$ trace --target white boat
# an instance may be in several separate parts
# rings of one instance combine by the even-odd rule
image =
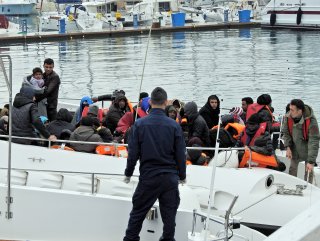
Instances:
[[[20,32],[19,25],[8,20],[5,15],[0,15],[0,35],[7,34],[18,34]]]
[[[8,0],[1,0],[0,3],[0,14],[9,15],[26,15],[37,14],[36,8],[37,2],[36,0],[14,0],[16,1]]]
[[[272,0],[268,4],[263,11],[263,15],[261,23],[262,27],[277,28],[283,28],[306,29],[319,29],[320,21],[320,2],[316,0],[288,0],[284,1],[280,0]]]
[[[60,31],[60,24],[65,24],[65,32],[80,31],[98,31],[107,28],[122,28],[122,22],[116,20],[116,18],[109,13],[106,12],[106,8],[107,6],[105,2],[85,2],[85,3],[67,6],[65,12],[53,12],[45,13],[40,16],[40,29],[43,31]]]
[[[136,184],[136,179],[129,186],[122,183],[122,177],[126,164],[126,159],[114,157],[52,149],[42,147],[21,145],[12,143],[12,168],[16,169],[12,176],[12,184],[25,186],[40,187],[70,191],[76,191],[88,194],[92,192],[96,194],[102,193],[130,198]],[[320,190],[312,185],[306,185],[305,181],[281,172],[259,168],[248,169],[242,168],[217,168],[215,190],[223,199],[230,199],[230,196],[240,196],[233,210],[233,214],[242,217],[242,222],[251,227],[267,232],[273,231],[284,225],[301,212],[310,204],[320,199]],[[188,185],[196,195],[202,209],[207,209],[212,167],[188,166],[187,171],[187,179]],[[7,158],[8,142],[0,141],[0,149],[3,154],[0,164],[2,171],[0,183],[6,184],[5,176],[7,164]],[[220,215],[220,211],[211,210],[213,214]],[[120,175],[121,179],[111,178]],[[87,175],[79,175],[84,172]]]
[[[79,240],[120,240],[124,234],[132,204],[131,203],[132,194],[138,181],[137,177],[133,177],[130,184],[123,183],[123,173],[126,163],[126,159],[84,153],[70,152],[41,147],[20,145],[12,143],[12,167],[10,189],[11,204],[10,211],[5,215],[1,215],[0,220],[1,231],[0,238],[14,240]],[[196,214],[205,219],[206,214],[202,212],[198,199],[195,194],[187,185],[180,186],[181,201],[177,215],[176,240],[197,240],[205,223],[198,221],[197,225],[192,228],[192,221]],[[162,225],[157,202],[152,212],[149,213],[149,219],[144,221],[141,237],[143,241],[156,240],[161,236]],[[234,236],[231,240],[244,240],[260,241],[264,240],[265,236],[242,225],[241,229],[233,230]],[[0,160],[0,196],[8,196],[7,171],[5,157]],[[221,223],[213,222],[209,227],[211,238],[224,236],[224,219],[210,215],[214,219]],[[214,206],[224,213],[230,204],[230,197],[223,192],[219,192],[214,195],[216,202]],[[0,149],[5,153],[8,147],[8,142],[0,141]],[[0,205],[0,209],[4,214],[8,207],[4,200]],[[239,218],[232,217],[229,222],[237,225]],[[62,167],[66,172],[60,172]],[[192,230],[195,235],[190,234]]]

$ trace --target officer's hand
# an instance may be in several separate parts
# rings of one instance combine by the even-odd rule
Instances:
[[[291,147],[287,147],[286,153],[286,157],[291,160],[292,158],[292,152],[290,148]]]
[[[130,181],[131,177],[129,177],[125,176],[124,181],[123,179],[124,183],[128,184]]]
[[[182,179],[184,180],[179,180],[179,184],[183,184],[181,185],[186,184],[187,180],[186,182],[186,179]]]

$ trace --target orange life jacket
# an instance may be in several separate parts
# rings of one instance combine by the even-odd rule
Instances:
[[[251,151],[251,166],[264,167],[270,166],[273,167],[278,167],[278,163],[274,155],[270,156],[265,155],[255,152]],[[245,150],[245,152],[239,165],[240,168],[247,167],[250,159],[250,152],[249,150]]]
[[[259,128],[256,132],[252,139],[250,141],[249,146],[253,146],[256,139],[258,137],[264,134],[266,130],[267,126],[267,122],[264,122],[260,124]],[[248,137],[246,133],[246,131],[244,128],[243,133],[243,134],[241,138],[241,143],[242,141],[243,145],[246,145],[246,141]]]
[[[309,117],[307,120],[306,118],[302,126],[303,136],[305,141],[308,141],[308,132],[311,121]],[[288,117],[288,124],[287,122],[288,126],[289,133],[292,137],[293,126],[294,122],[292,118],[290,117]]]
[[[234,128],[237,132],[237,134],[234,134],[233,137],[234,139],[238,139],[239,135],[240,137],[241,132],[243,132],[245,128],[245,125],[244,125],[237,123],[229,123],[223,128],[227,131],[230,128]]]
[[[138,107],[137,112],[139,113],[137,113],[140,118],[141,118],[147,115],[147,113],[140,108],[142,107]]]
[[[97,116],[100,122],[102,122],[103,116],[103,109],[100,109],[99,107],[98,115],[99,116]],[[88,106],[85,106],[82,113],[82,117],[88,116],[87,115],[89,108]]]
[[[74,151],[74,149],[72,149],[72,148],[65,145],[52,145],[51,148],[54,149],[59,149],[63,150]]]
[[[127,150],[125,146],[118,146],[117,148],[113,145],[100,145],[96,147],[96,153],[102,155],[108,155],[120,157],[125,157],[125,159],[128,155]]]
[[[132,112],[133,114],[134,111],[132,103],[127,99],[128,106],[130,110],[130,112]]]

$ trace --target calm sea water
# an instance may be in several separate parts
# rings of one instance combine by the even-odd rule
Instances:
[[[223,99],[222,107],[229,108],[241,105],[241,98],[247,96],[255,98],[263,93],[269,93],[272,97],[276,113],[283,113],[286,105],[292,98],[301,98],[313,107],[317,117],[320,119],[320,88],[319,84],[320,74],[320,32],[300,32],[284,30],[273,31],[260,29],[226,30],[206,32],[164,33],[151,36],[141,90],[149,92],[156,86],[161,86],[167,90],[170,98],[178,98],[185,101],[195,101],[200,106],[204,105],[209,95],[215,94]],[[124,89],[131,100],[137,100],[148,39],[147,35],[130,37],[82,40],[73,40],[61,42],[51,42],[24,44],[15,44],[9,45],[0,41],[0,48],[1,54],[9,54],[13,61],[13,88],[14,94],[19,90],[23,77],[29,74],[34,67],[42,66],[43,60],[49,57],[55,59],[55,71],[60,75],[62,82],[60,93],[61,98],[79,99],[85,95],[93,96],[110,93],[115,89]],[[7,90],[2,74],[0,80],[0,103],[6,102],[8,98]]]

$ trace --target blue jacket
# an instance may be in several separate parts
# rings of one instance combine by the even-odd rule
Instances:
[[[180,176],[180,180],[186,179],[186,149],[182,129],[174,120],[166,116],[164,110],[160,109],[152,109],[148,116],[137,120],[131,130],[128,145],[128,153],[127,166],[125,172],[125,176],[132,176],[136,164],[138,159],[140,160],[140,178],[147,178],[155,176],[161,173],[175,173]]]

